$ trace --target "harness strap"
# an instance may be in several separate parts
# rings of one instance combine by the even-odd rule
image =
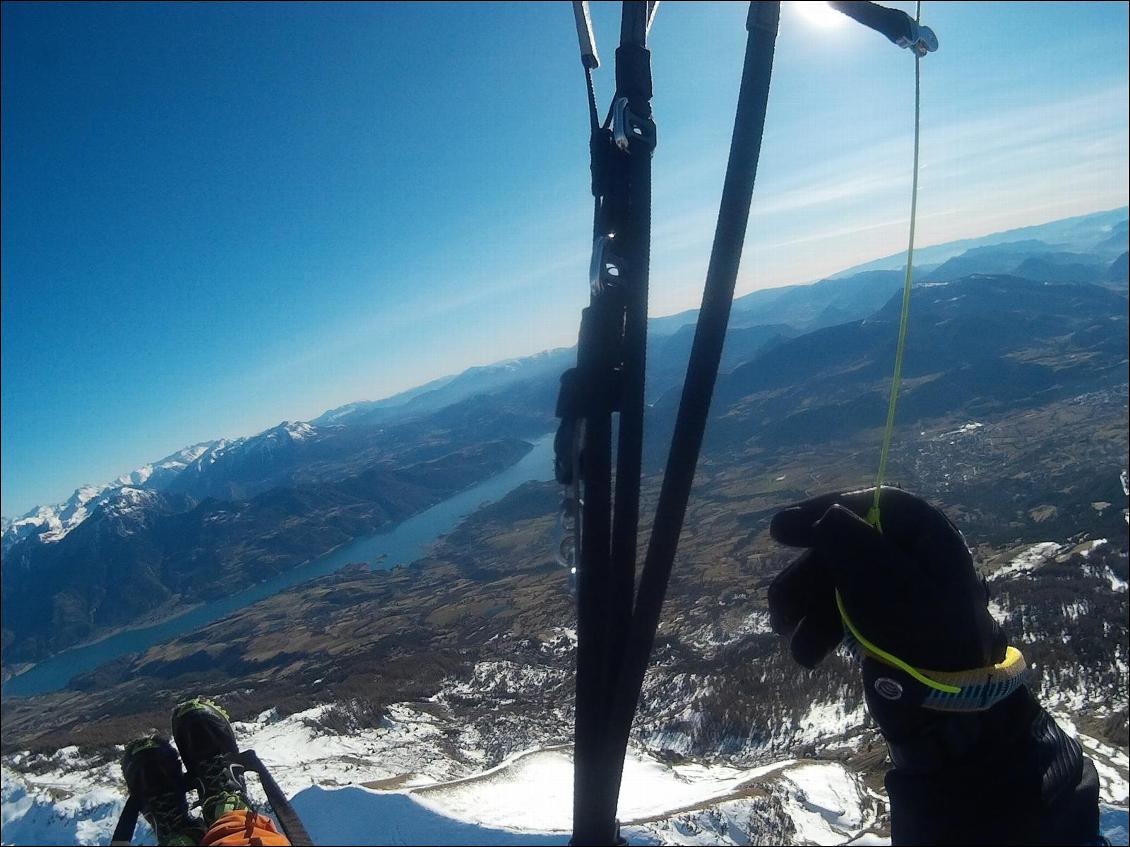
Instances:
[[[131,844],[140,810],[140,803],[132,794],[128,796],[112,835],[110,844],[114,847]]]
[[[834,0],[827,5],[878,32],[900,47],[912,49],[920,56],[938,49],[938,43],[933,31],[920,25],[920,20],[911,19],[906,13],[900,10],[888,8],[872,2],[860,2],[856,0]]]
[[[269,803],[285,834],[294,847],[311,847],[313,842],[290,802],[265,765],[259,758],[254,750],[240,752],[234,761],[242,765],[246,770],[255,772],[258,776]]]
[[[748,38],[731,145],[716,230],[693,344],[651,535],[637,594],[626,648],[614,690],[607,735],[608,758],[614,767],[605,775],[606,787],[602,821],[607,831],[615,813],[629,735],[654,641],[692,486],[721,357],[746,230],[762,140],[780,11],[779,2],[751,3],[747,21]]]
[[[593,295],[582,319],[576,385],[566,389],[596,396],[598,408],[573,418],[584,427],[580,472],[584,485],[578,601],[578,630],[574,780],[574,845],[619,843],[615,816],[629,735],[647,669],[693,483],[725,337],[744,242],[762,140],[780,12],[780,2],[751,3],[747,20],[748,37],[736,117],[719,214],[694,340],[648,548],[633,606],[632,593],[638,528],[639,448],[642,443],[642,384],[646,337],[646,295],[650,205],[650,152],[654,145],[654,125],[650,119],[651,80],[645,43],[655,4],[625,0],[617,62],[617,92],[605,124],[597,128],[591,72],[595,50],[584,3],[574,5],[589,98],[594,209]],[[840,9],[921,56],[938,46],[933,34],[903,14],[865,3],[836,3]],[[611,492],[611,409],[593,372],[606,376],[611,361],[621,422],[614,519]],[[617,355],[597,366],[588,329],[610,313],[622,319]],[[558,481],[575,480],[575,428],[563,417],[557,448]],[[912,203],[917,201],[918,97],[916,93],[915,191]],[[563,397],[559,409],[588,405]],[[909,256],[904,290],[909,291],[912,262]],[[912,205],[910,250],[913,246],[915,209]],[[649,155],[635,155],[642,146]]]
[[[635,581],[639,513],[647,323],[647,295],[650,252],[651,160],[656,138],[650,103],[652,93],[650,57],[645,41],[656,3],[624,2],[622,9],[620,45],[616,51],[616,92],[605,124],[598,126],[592,74],[595,45],[583,4],[574,4],[586,81],[591,129],[590,145],[594,218],[589,306],[582,312],[575,375],[564,377],[557,410],[561,421],[556,446],[557,480],[572,487],[565,498],[582,503],[579,533],[581,540],[577,574],[578,642],[574,761],[574,844],[607,844],[616,840],[616,791],[610,791],[607,774],[620,771],[608,740],[609,711],[628,637]],[[615,496],[612,490],[612,413],[619,412]],[[583,501],[575,487],[578,476],[583,480]]]

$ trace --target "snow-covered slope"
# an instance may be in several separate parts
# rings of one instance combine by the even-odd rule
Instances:
[[[116,763],[104,763],[97,757],[83,755],[75,747],[67,747],[50,757],[37,758],[34,774],[17,774],[16,770],[26,765],[32,757],[22,754],[6,758],[0,769],[0,837],[5,844],[107,844],[125,800]]]
[[[256,749],[295,804],[316,842],[342,844],[377,843],[416,844],[453,843],[567,843],[571,817],[572,763],[570,750],[559,747],[524,751],[485,771],[474,768],[475,751],[444,751],[444,727],[431,715],[403,705],[395,707],[381,728],[349,736],[329,735],[317,725],[322,706],[279,720],[271,711],[236,729],[243,746]],[[636,750],[627,761],[619,815],[632,842],[735,843],[751,837],[750,822],[757,818],[763,837],[769,824],[775,836],[796,835],[797,844],[820,839],[838,844],[876,824],[882,807],[857,778],[835,763],[799,763],[787,760],[751,769],[693,764],[669,765]],[[48,758],[21,754],[6,759],[2,768],[4,843],[106,843],[125,798],[115,762],[100,762],[69,747]],[[774,812],[762,815],[766,793]]]
[[[179,473],[206,453],[215,450],[227,442],[223,440],[205,442],[184,448],[157,462],[145,465],[118,478],[116,482],[121,485],[142,486],[160,489]]]
[[[2,543],[5,552],[16,543],[30,537],[37,537],[41,542],[50,543],[59,540],[82,522],[101,503],[120,487],[112,483],[97,485],[85,485],[77,489],[66,502],[54,505],[39,506],[20,517],[12,520],[3,532]]]
[[[566,844],[571,820],[572,761],[568,747],[554,746],[523,751],[486,770],[477,765],[478,751],[458,749],[441,719],[415,706],[400,703],[377,728],[340,736],[326,731],[318,721],[330,706],[321,706],[280,719],[272,710],[236,728],[242,747],[256,749],[295,806],[317,844]],[[886,801],[839,761],[784,760],[749,768],[694,763],[670,764],[633,748],[626,765],[619,815],[630,843],[701,844],[780,843],[797,844],[883,843]],[[106,844],[125,799],[116,763],[68,747],[51,756],[15,755],[4,758],[2,769],[3,842],[33,844]],[[1113,836],[1126,825],[1126,755],[1080,734],[1080,740],[1101,767],[1105,826]],[[137,843],[152,843],[148,833],[142,825]]]

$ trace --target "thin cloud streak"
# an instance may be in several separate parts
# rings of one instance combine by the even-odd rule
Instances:
[[[924,129],[920,210],[920,246],[981,235],[989,228],[1012,228],[1040,222],[1032,215],[1055,209],[1069,215],[1127,203],[1127,85],[1117,85],[1099,92],[1048,104],[1021,104],[1004,113]],[[911,134],[860,149],[791,172],[785,177],[760,181],[755,191],[747,249],[757,260],[742,263],[757,279],[743,271],[739,286],[744,291],[808,281],[904,248],[909,214]],[[652,314],[679,312],[697,306],[699,278],[704,273],[717,207],[708,204],[655,227],[655,268],[665,258],[681,270],[657,275],[661,282],[678,288],[653,299]],[[852,175],[829,186],[823,179],[828,170]],[[858,209],[868,210],[863,221],[849,213]],[[685,270],[701,268],[691,284]],[[860,236],[879,233],[882,237],[859,241]],[[905,160],[905,171],[888,164]],[[989,211],[994,206],[1010,210],[1000,214]],[[679,253],[700,252],[695,260]],[[690,165],[687,172],[701,172],[698,165]],[[854,225],[836,224],[854,218]],[[880,171],[875,162],[887,163]]]

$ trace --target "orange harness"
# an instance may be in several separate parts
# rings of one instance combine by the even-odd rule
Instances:
[[[208,831],[200,844],[205,845],[241,845],[245,847],[252,845],[290,845],[290,841],[276,829],[272,821],[266,817],[247,810],[228,812],[217,820]]]

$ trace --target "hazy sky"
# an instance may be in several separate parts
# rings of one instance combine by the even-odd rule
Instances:
[[[585,96],[569,3],[434,4],[4,4],[2,15],[2,513],[64,499],[80,483],[104,481],[192,442],[248,434],[284,420],[307,419],[346,401],[381,397],[448,372],[574,342],[580,308],[586,303],[590,227]],[[1126,3],[926,3],[923,19],[937,30],[942,48],[923,62],[923,139],[919,242],[925,245],[1127,204],[1128,7]],[[764,146],[739,291],[806,281],[906,247],[914,63],[911,55],[817,4],[784,4]],[[745,4],[663,3],[652,36],[659,146],[656,152],[652,314],[696,307],[711,240],[744,48]],[[619,4],[595,3],[594,16],[605,66],[596,73],[602,104],[611,96]]]

